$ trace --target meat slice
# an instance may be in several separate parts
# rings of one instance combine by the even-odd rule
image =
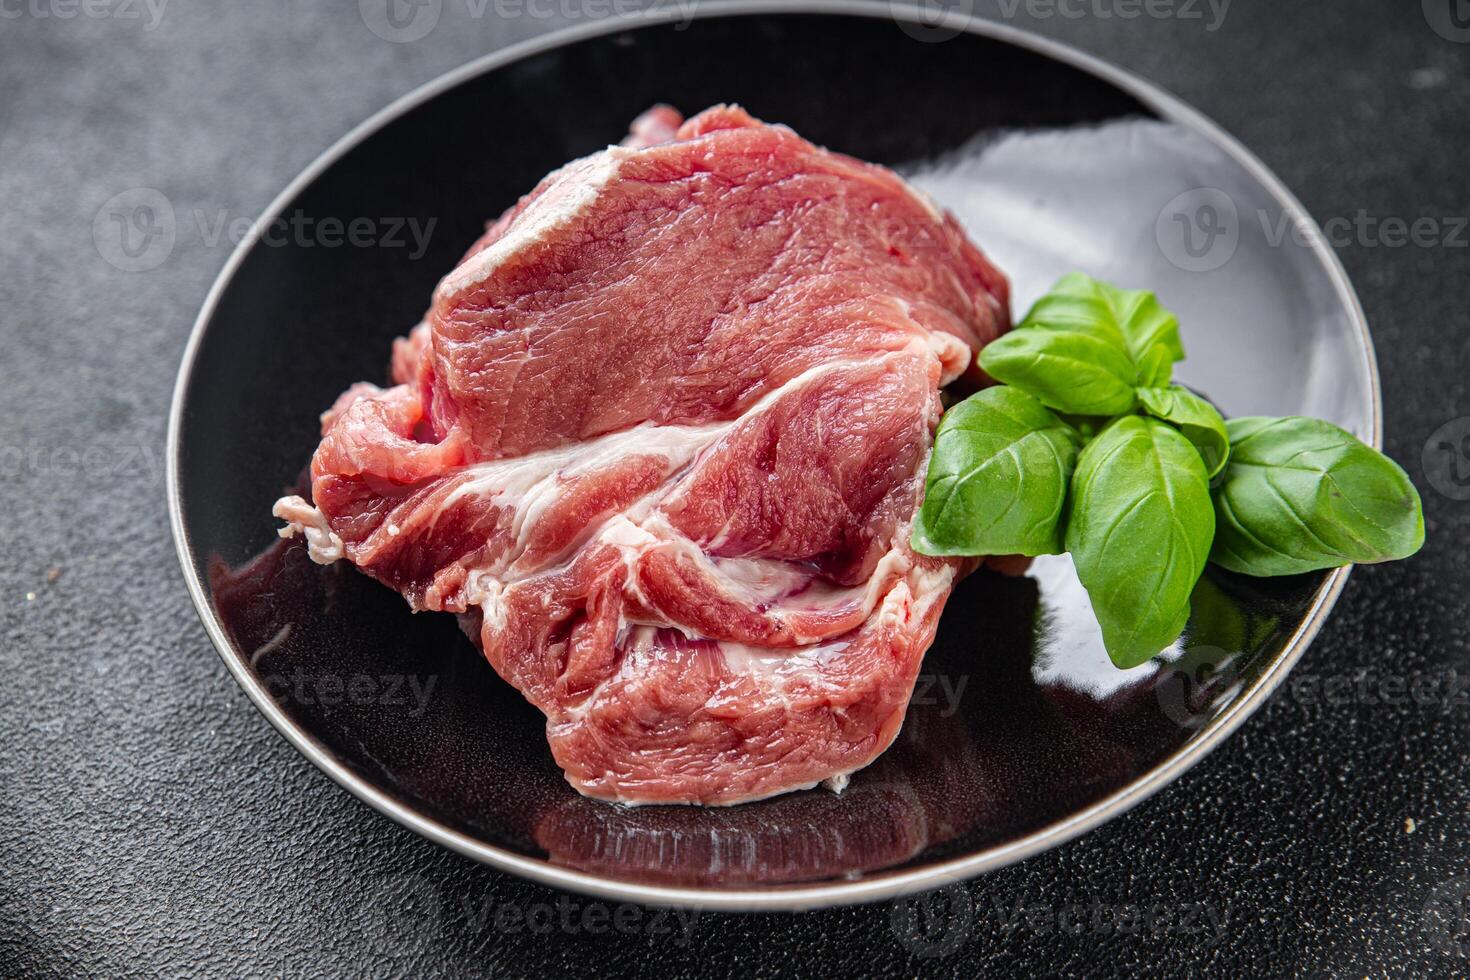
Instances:
[[[893,741],[944,601],[965,564],[919,557],[907,547],[944,384],[976,371],[974,353],[1008,327],[1007,284],[949,217],[890,171],[825,150],[733,107],[716,106],[686,121],[662,106],[637,119],[627,141],[556,170],[488,229],[438,287],[425,320],[393,348],[391,388],[355,384],[323,418],[323,439],[311,463],[313,503],[285,497],[275,510],[323,562],[342,557],[403,594],[415,609],[455,612],[496,670],[546,714],[550,750],[574,787],[590,796],[630,803],[736,803],[836,780],[868,764]]]

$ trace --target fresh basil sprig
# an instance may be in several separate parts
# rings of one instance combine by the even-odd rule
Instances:
[[[1424,535],[1421,500],[1399,466],[1335,425],[1307,418],[1245,418],[1226,422],[1208,401],[1171,381],[1173,364],[1184,357],[1178,322],[1149,291],[1124,290],[1073,272],[1036,303],[1015,330],[985,347],[979,365],[999,384],[950,408],[940,425],[926,480],[926,495],[911,536],[914,550],[927,555],[1047,554],[1068,549],[1090,598],[1112,660],[1120,667],[1137,666],[1178,638],[1189,616],[1190,596],[1207,559],[1236,572],[1264,577],[1408,557],[1421,547]]]

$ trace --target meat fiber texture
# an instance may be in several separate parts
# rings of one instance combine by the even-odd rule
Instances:
[[[733,804],[826,783],[837,789],[893,742],[946,597],[967,563],[917,556],[908,545],[945,384],[975,369],[975,352],[1009,326],[1006,282],[949,216],[891,171],[813,146],[786,127],[761,123],[737,107],[716,106],[688,120],[661,106],[636,120],[627,141],[557,169],[494,224],[437,287],[426,319],[393,348],[391,388],[354,384],[326,414],[310,473],[313,502],[283,497],[274,510],[322,562],[345,559],[403,594],[414,609],[455,612],[497,672],[546,715],[549,749],[573,786],[587,796],[625,803]]]

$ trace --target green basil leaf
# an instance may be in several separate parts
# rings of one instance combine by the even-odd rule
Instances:
[[[1138,364],[1139,387],[1144,388],[1164,388],[1169,385],[1172,375],[1172,366],[1171,355],[1165,344],[1157,343],[1150,347]]]
[[[1232,457],[1213,496],[1219,527],[1210,559],[1229,570],[1255,576],[1289,575],[1343,565],[1401,559],[1418,551],[1425,537],[1421,500],[1409,477],[1399,465],[1330,422],[1304,417],[1248,417],[1227,422]]]
[[[1116,415],[1131,411],[1135,404],[1136,369],[1124,347],[1090,332],[1048,328],[1017,329],[993,341],[982,350],[980,365],[990,377],[1031,394],[1047,406],[1063,412],[1080,415]]]
[[[1080,443],[1075,432],[1034,398],[1014,388],[999,385],[981,391],[948,411],[941,421],[927,472],[925,498],[911,537],[914,550],[927,555],[1050,554],[1061,552],[1060,519]]]
[[[1139,401],[1150,414],[1177,427],[1196,448],[1204,461],[1208,477],[1213,478],[1224,468],[1229,457],[1230,445],[1225,422],[1219,412],[1206,400],[1178,385],[1173,385],[1167,388],[1143,388],[1138,391]]]
[[[1072,482],[1065,541],[1089,597],[1111,659],[1119,667],[1132,667],[1149,660],[1178,638],[1190,615],[1190,595],[1204,568],[1215,526],[1206,474],[1199,454],[1185,437],[1162,421],[1135,415],[1118,419],[1082,450]]]
[[[1045,326],[1060,329],[1095,331],[1109,328],[1122,337],[1131,356],[1140,364],[1154,345],[1163,344],[1172,362],[1184,359],[1177,318],[1159,303],[1154,293],[1143,290],[1124,290],[1075,271],[1063,277],[1030,309],[1020,327]]]

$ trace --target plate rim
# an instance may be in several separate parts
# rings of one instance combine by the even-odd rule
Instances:
[[[1016,839],[922,868],[875,873],[857,880],[725,889],[706,889],[619,881],[519,854],[451,829],[365,781],[313,736],[290,719],[244,667],[217,616],[201,581],[184,519],[180,482],[183,416],[198,354],[224,293],[256,243],[248,237],[237,246],[213,282],[189,334],[172,395],[166,440],[166,486],[169,521],[176,552],[194,608],[218,655],[254,705],[289,743],[337,784],[390,819],[428,839],[480,862],[543,884],[609,900],[720,911],[793,911],[878,901],[950,885],[1009,865],[1060,845],[1125,813],[1174,781],[1222,743],[1270,696],[1304,653],[1343,590],[1353,566],[1333,570],[1318,589],[1303,620],[1271,664],[1223,712],[1151,769],[1097,801]],[[729,0],[712,9],[696,9],[691,17],[678,9],[626,15],[562,29],[501,48],[444,73],[378,110],[330,145],[284,187],[262,213],[261,225],[278,215],[317,178],[369,136],[433,98],[486,73],[564,45],[637,28],[759,14],[864,17],[976,35],[1022,48],[1082,71],[1129,94],[1163,118],[1186,126],[1207,138],[1255,179],[1293,219],[1318,227],[1286,185],[1244,145],[1204,114],[1148,80],[1073,46],[995,20],[956,11],[925,17],[917,7],[857,0]],[[1311,235],[1310,246],[1357,330],[1358,350],[1370,386],[1367,413],[1370,445],[1382,447],[1382,402],[1376,355],[1365,313],[1342,264],[1320,235]]]

